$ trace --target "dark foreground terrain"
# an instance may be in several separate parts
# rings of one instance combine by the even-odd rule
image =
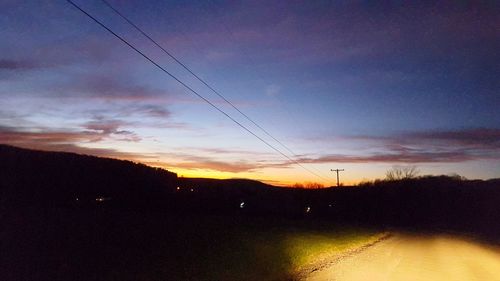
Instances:
[[[315,221],[298,221],[230,216],[171,215],[159,213],[148,213],[100,208],[82,210],[55,209],[12,211],[2,212],[1,253],[0,273],[3,280],[231,280],[290,280],[303,267],[315,262],[316,257],[333,255],[341,251],[360,246],[378,237],[376,231],[328,224]]]
[[[330,188],[313,190],[280,188],[249,180],[184,179],[168,171],[131,162],[66,153],[35,151],[0,145],[0,271],[1,280],[286,280],[295,278],[304,269],[347,250],[371,243],[387,230],[429,234],[450,233],[494,243],[500,242],[500,180],[473,181],[447,176],[431,176],[395,181],[379,181],[356,187]]]

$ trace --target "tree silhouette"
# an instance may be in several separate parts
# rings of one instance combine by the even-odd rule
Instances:
[[[416,178],[419,172],[416,166],[405,166],[403,167],[394,167],[386,172],[386,180],[391,181],[406,180]]]

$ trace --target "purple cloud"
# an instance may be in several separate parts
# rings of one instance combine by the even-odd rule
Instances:
[[[27,128],[17,128],[6,126],[0,126],[0,142],[6,144],[17,145],[25,147],[42,148],[46,149],[53,148],[59,150],[64,147],[73,148],[69,151],[75,152],[76,148],[83,149],[78,145],[84,143],[98,142],[107,139],[111,139],[121,141],[138,142],[142,139],[132,131],[119,129],[128,124],[118,120],[109,120],[97,118],[82,125],[83,130],[77,130],[63,129],[57,130],[39,127]]]
[[[142,139],[136,134],[130,131],[124,130],[119,130],[120,127],[127,125],[127,123],[119,120],[109,120],[101,118],[97,118],[84,124],[83,123],[83,127],[88,130],[91,134],[95,134],[101,137],[93,141],[99,141],[105,138],[112,138],[116,140],[125,141],[130,141],[137,142]]]
[[[246,162],[242,161],[238,162],[228,162],[218,161],[206,159],[198,159],[198,161],[192,162],[185,162],[175,163],[173,167],[193,170],[196,169],[206,169],[224,172],[230,172],[234,173],[245,172],[257,169],[259,167],[251,163]]]
[[[35,69],[40,67],[42,66],[32,61],[22,60],[2,59],[0,59],[0,70],[30,70]]]
[[[416,141],[420,141],[441,144],[448,146],[454,146],[471,149],[483,149],[500,150],[500,129],[476,128],[475,129],[471,129],[451,131],[435,131],[414,133],[403,136],[408,143],[413,139]]]
[[[71,97],[79,96],[84,97],[92,97],[104,100],[109,100],[142,101],[150,99],[156,99],[167,94],[163,91],[149,87],[151,86],[142,85],[132,82],[135,80],[123,74],[119,77],[111,75],[101,74],[103,75],[82,75],[73,77],[65,82],[61,82],[53,85],[51,90],[59,93],[63,96],[68,96],[67,93],[71,93]]]
[[[454,151],[456,152],[412,152],[408,153],[396,152],[379,153],[365,156],[343,155],[336,155],[336,154],[324,156],[317,158],[304,158],[297,160],[302,163],[426,163],[449,162],[461,162],[473,160],[484,159],[488,157],[483,156],[483,157],[471,155],[465,152]]]
[[[356,136],[346,137],[344,141],[362,141],[364,146],[378,149],[381,151],[362,155],[345,155],[335,154],[322,156],[315,158],[305,157],[298,160],[303,163],[328,163],[332,162],[349,163],[434,163],[441,162],[456,163],[474,160],[500,159],[500,129],[490,128],[473,128],[475,129],[451,130],[438,130],[408,133],[389,136]]]
[[[36,131],[20,130],[16,128],[0,126],[0,143],[33,149],[51,151],[60,151],[105,157],[133,160],[142,159],[146,159],[154,157],[150,155],[136,154],[126,152],[122,152],[114,149],[92,148],[84,147],[78,144],[89,142],[94,142],[102,139],[102,135],[97,132],[87,131],[69,132],[71,131],[54,130]]]
[[[146,116],[160,118],[167,118],[171,116],[171,112],[164,106],[153,104],[144,104],[140,105],[135,105],[124,110],[128,111],[133,114],[140,114]]]

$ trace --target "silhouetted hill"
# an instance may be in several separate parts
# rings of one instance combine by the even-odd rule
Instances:
[[[107,205],[116,203],[142,205],[157,202],[174,191],[177,183],[177,174],[165,170],[127,161],[71,153],[38,151],[18,148],[0,144],[0,189],[1,199],[4,204],[64,205],[73,204],[78,204],[82,205],[107,201]]]
[[[2,206],[18,204],[68,206],[92,206],[96,205],[147,210],[152,208],[170,212],[196,214],[256,215],[328,220],[332,222],[343,222],[386,227],[400,227],[420,229],[440,229],[482,233],[500,239],[500,179],[470,180],[451,176],[429,176],[397,181],[377,181],[354,187],[337,187],[316,189],[279,188],[256,181],[241,179],[222,180],[194,178],[177,178],[176,173],[131,162],[69,153],[35,151],[0,145],[0,202]]]
[[[263,183],[259,181],[247,179],[222,179],[200,178],[185,178],[181,177],[179,180],[179,184],[186,187],[192,187],[192,186],[200,188],[217,189],[221,191],[234,192],[242,191],[247,192],[256,192],[265,189],[273,188],[277,188],[277,187]]]
[[[52,152],[32,150],[5,145],[0,145],[0,186],[1,202],[10,205],[29,205],[80,206],[97,205],[123,207],[159,208],[186,212],[205,211],[225,211],[237,208],[243,199],[260,198],[260,203],[272,204],[266,199],[268,192],[279,189],[255,180],[241,179],[177,178],[176,174],[163,169],[151,167],[129,161],[106,158],[62,152]]]

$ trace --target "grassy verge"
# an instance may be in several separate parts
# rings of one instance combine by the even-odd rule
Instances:
[[[172,244],[182,245],[183,250],[176,251],[176,259],[175,266],[171,267],[173,258],[172,254],[167,254],[155,265],[156,269],[163,268],[163,272],[158,272],[153,276],[149,275],[143,280],[155,280],[168,276],[178,280],[287,280],[302,268],[322,259],[365,244],[377,239],[379,234],[374,230],[358,229],[342,226],[330,225],[323,222],[277,220],[260,218],[259,219],[216,217],[205,217],[203,218],[191,218],[188,222],[184,221],[176,225],[176,231],[172,233],[170,242],[164,246],[165,251],[172,253]]]
[[[291,267],[293,272],[297,272],[304,268],[323,260],[327,259],[346,251],[360,247],[376,240],[382,236],[382,234],[371,231],[358,229],[344,229],[340,228],[336,230],[326,231],[322,233],[312,233],[305,231],[301,233],[295,233],[288,238],[289,250],[289,254],[292,262]]]
[[[298,270],[324,257],[370,242],[377,237],[377,231],[350,228],[319,221],[264,218],[251,218],[236,216],[188,216],[96,210],[77,211],[57,210],[40,212],[15,212],[3,217],[5,227],[0,234],[0,239],[5,242],[2,246],[2,252],[9,262],[0,265],[0,271],[6,280],[212,280],[287,280]]]

